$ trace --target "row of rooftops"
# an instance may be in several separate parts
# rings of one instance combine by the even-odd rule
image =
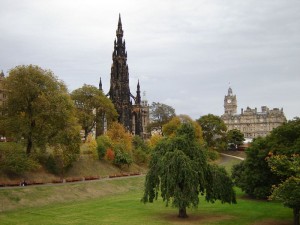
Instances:
[[[278,108],[269,109],[267,106],[261,106],[261,112],[258,111],[257,108],[252,109],[249,107],[247,107],[245,111],[242,107],[241,112],[242,116],[244,114],[256,114],[260,115],[273,114],[283,114],[283,108],[280,109]]]

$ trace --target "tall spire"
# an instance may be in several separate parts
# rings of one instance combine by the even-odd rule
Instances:
[[[113,59],[117,56],[127,57],[127,54],[125,44],[125,39],[123,42],[123,32],[121,19],[121,15],[119,14],[118,26],[116,32],[116,37],[117,37],[115,41],[114,42],[114,46]]]
[[[140,87],[139,81],[138,79],[137,89],[136,94],[137,92],[136,99],[136,103],[138,106],[141,102]]]
[[[101,91],[103,91],[102,87],[102,83],[101,78],[100,76],[99,89]]]
[[[116,31],[116,35],[119,41],[119,39],[122,39],[123,35],[123,31],[122,27],[121,16],[119,12],[119,14],[118,27]]]
[[[113,62],[111,68],[111,74],[110,85],[109,96],[117,111],[119,116],[118,120],[128,131],[132,132],[133,127],[132,118],[132,104],[131,97],[134,96],[130,93],[129,82],[129,74],[127,62],[127,57],[125,45],[125,41],[123,41],[123,32],[121,19],[121,15],[119,13],[118,25],[116,31],[116,37],[114,43],[114,48],[113,52],[112,57]]]
[[[118,27],[121,27],[122,28],[121,16],[119,12],[119,14]]]

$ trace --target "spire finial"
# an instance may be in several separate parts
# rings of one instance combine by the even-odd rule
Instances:
[[[119,14],[118,27],[116,31],[117,41],[118,44],[122,43],[123,32],[122,27],[121,16],[119,12]]]
[[[101,78],[100,76],[99,89],[100,91],[104,90],[102,88],[102,83]]]
[[[121,16],[119,12],[119,14],[118,27],[121,27],[122,28]]]
[[[228,94],[230,97],[233,93],[232,92],[232,87],[231,89],[230,84],[229,82]]]
[[[141,99],[140,90],[140,86],[139,81],[138,79],[137,89],[136,94],[137,92],[136,99],[136,103],[137,105],[141,104]]]

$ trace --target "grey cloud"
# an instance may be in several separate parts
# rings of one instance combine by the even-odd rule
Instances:
[[[299,98],[300,70],[299,60],[300,56],[300,2],[296,0],[268,0],[264,1],[254,0],[245,1],[233,0],[189,0],[185,1],[175,0],[160,1],[136,0],[128,1],[114,0],[109,2],[95,1],[68,1],[2,0],[0,11],[0,50],[0,69],[6,71],[19,64],[37,64],[51,70],[68,85],[70,90],[80,87],[85,83],[97,85],[101,75],[104,90],[108,90],[110,77],[111,56],[119,12],[121,13],[127,49],[131,92],[135,92],[137,79],[140,80],[142,90],[146,90],[148,101],[159,101],[173,106],[178,113],[188,114],[195,118],[208,113],[223,114],[223,99],[230,82],[234,92],[237,96],[239,108],[249,106],[258,108],[262,105],[283,108],[289,119],[300,114]]]

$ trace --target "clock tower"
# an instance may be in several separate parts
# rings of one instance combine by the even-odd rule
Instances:
[[[237,102],[236,95],[233,95],[231,87],[229,87],[228,92],[228,93],[229,94],[225,95],[224,102],[224,113],[227,114],[232,115],[237,113]]]

